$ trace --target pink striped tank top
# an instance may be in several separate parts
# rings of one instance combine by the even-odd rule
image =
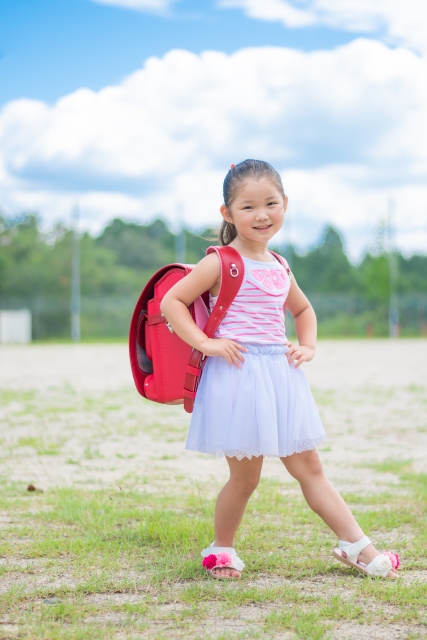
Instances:
[[[286,343],[285,322],[283,307],[290,288],[290,278],[285,268],[276,260],[266,263],[252,260],[242,256],[245,266],[245,276],[239,291],[215,334],[215,338],[226,338],[242,342],[263,344]],[[218,297],[209,296],[211,312]]]

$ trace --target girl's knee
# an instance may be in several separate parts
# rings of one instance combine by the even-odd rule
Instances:
[[[313,478],[316,477],[323,476],[323,467],[318,454],[315,449],[308,451],[300,453],[294,454],[287,459],[282,459],[288,471],[296,480],[301,481],[306,479],[309,477]]]
[[[257,487],[259,483],[260,478],[260,474],[248,474],[250,475],[235,477],[231,476],[230,481],[239,492],[246,495],[250,495],[254,492]]]
[[[250,460],[246,459],[239,461],[235,458],[231,458],[227,460],[230,468],[230,478],[229,483],[239,492],[244,495],[251,495],[258,486],[261,474],[263,458],[261,457],[254,457]]]

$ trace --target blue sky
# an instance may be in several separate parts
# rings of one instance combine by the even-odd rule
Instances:
[[[314,242],[324,224],[330,221],[342,230],[351,254],[356,257],[371,240],[392,199],[395,204],[397,239],[404,251],[418,251],[427,246],[427,165],[425,124],[427,101],[425,86],[427,29],[420,19],[420,0],[361,0],[356,4],[351,0],[82,0],[3,0],[0,33],[0,210],[11,216],[23,210],[38,211],[47,225],[58,219],[67,219],[75,201],[81,204],[83,225],[95,231],[115,215],[145,221],[160,213],[176,225],[177,207],[184,207],[186,222],[194,227],[216,223],[221,196],[221,183],[229,164],[250,157],[264,157],[280,170],[291,201],[285,234],[302,248]]]
[[[213,1],[182,0],[165,16],[113,6],[104,5],[86,0],[2,0],[0,31],[0,104],[19,98],[33,98],[52,103],[63,95],[82,87],[98,90],[107,85],[116,83],[142,65],[145,59],[151,56],[162,56],[173,48],[185,49],[197,53],[210,49],[231,53],[247,46],[285,46],[303,50],[328,49],[351,41],[357,34],[326,27],[309,27],[296,30],[283,28],[281,24],[249,19],[238,9],[219,10]]]

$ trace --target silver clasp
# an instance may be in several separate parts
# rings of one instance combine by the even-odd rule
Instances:
[[[171,333],[174,333],[174,331],[172,327],[171,326],[168,321],[165,321],[166,326]]]
[[[236,265],[237,264],[232,263],[230,266],[230,274],[232,277],[236,277],[239,275],[239,271]]]

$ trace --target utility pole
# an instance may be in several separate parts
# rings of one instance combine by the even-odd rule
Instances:
[[[395,243],[393,220],[395,211],[395,201],[389,198],[388,207],[387,220],[386,225],[387,229],[389,274],[389,285],[390,289],[389,304],[389,338],[397,338],[399,334],[399,311],[397,287],[398,285],[398,258]]]
[[[177,232],[175,238],[175,258],[177,263],[185,263],[186,255],[186,243],[184,221],[184,214],[183,207],[180,202],[177,206],[177,211],[178,227]]]
[[[76,342],[80,341],[81,334],[80,327],[80,313],[81,309],[80,288],[80,243],[78,227],[80,214],[78,205],[76,205],[73,211],[72,217],[73,221],[72,240],[71,276],[71,339]]]

